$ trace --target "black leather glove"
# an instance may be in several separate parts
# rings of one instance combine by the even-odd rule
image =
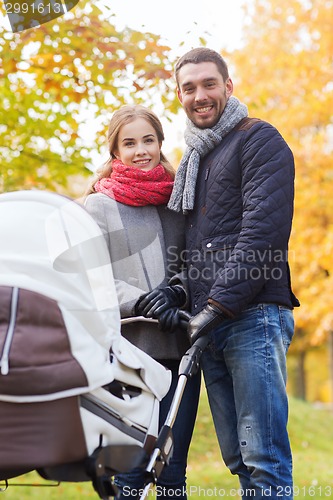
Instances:
[[[184,305],[186,301],[186,293],[182,286],[178,285],[168,286],[164,288],[157,288],[141,296],[135,306],[135,311],[137,315],[142,315],[148,318],[158,318],[161,313],[172,307],[179,307]]]
[[[189,312],[180,309],[175,307],[168,309],[159,315],[158,321],[160,330],[165,331],[172,332],[179,328],[186,331],[189,321],[192,317]]]
[[[188,334],[191,345],[195,342],[198,338],[207,334],[213,329],[223,322],[227,317],[219,308],[212,304],[208,304],[201,312],[196,315],[189,321],[188,328]]]

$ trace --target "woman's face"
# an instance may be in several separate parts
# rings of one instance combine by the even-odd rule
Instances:
[[[114,156],[122,161],[125,165],[135,167],[145,171],[151,170],[160,163],[160,152],[161,146],[154,128],[145,118],[138,117],[131,122],[122,126],[118,136],[118,146]]]

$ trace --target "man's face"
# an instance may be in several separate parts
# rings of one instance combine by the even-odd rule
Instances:
[[[214,62],[203,62],[197,64],[187,63],[179,70],[178,77],[178,97],[183,106],[188,117],[198,128],[211,128],[217,123],[233,90],[233,85],[230,77],[225,83]]]

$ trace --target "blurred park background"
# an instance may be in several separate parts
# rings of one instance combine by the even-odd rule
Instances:
[[[295,463],[295,479],[302,489],[298,496],[302,498],[333,498],[333,464],[331,451],[333,436],[333,90],[333,0],[241,0],[234,3],[239,11],[236,43],[231,38],[234,18],[229,15],[229,2],[221,0],[207,18],[209,2],[178,0],[183,8],[180,14],[175,0],[164,3],[155,2],[153,12],[151,2],[128,0],[82,0],[65,15],[38,27],[17,33],[10,32],[4,5],[0,2],[0,189],[0,193],[21,189],[37,189],[54,191],[75,198],[81,197],[93,172],[106,157],[106,131],[112,112],[124,103],[141,103],[152,108],[162,118],[167,136],[165,152],[176,168],[183,153],[182,131],[184,116],[176,97],[173,67],[178,57],[191,47],[205,45],[220,51],[228,61],[236,96],[248,106],[250,115],[269,121],[278,128],[293,150],[296,164],[296,191],[294,223],[290,245],[290,261],[294,290],[301,303],[301,308],[295,310],[296,332],[288,357],[288,389],[291,401],[290,431]],[[191,452],[189,471],[190,484],[199,486],[237,487],[237,482],[220,467],[220,458],[204,391]],[[177,35],[177,44],[172,44],[150,22],[149,29],[126,23],[126,7],[133,16],[134,3],[144,18],[165,20],[164,30]],[[59,492],[22,490],[9,492],[6,498],[59,498]],[[60,496],[67,500],[94,496],[90,487],[65,486]],[[185,12],[196,12],[198,20],[190,26]],[[120,24],[112,4],[125,10]],[[206,14],[207,29],[202,29],[199,21]],[[185,16],[183,32],[179,27],[181,16]],[[214,39],[209,31],[210,22],[215,28]],[[193,494],[192,499],[202,496]]]
[[[155,11],[147,10],[146,14],[163,20],[164,10],[173,8],[174,25],[169,10],[165,20],[170,33],[177,29],[177,45],[172,45],[157,30],[120,25],[111,4],[120,4],[120,0],[81,1],[65,15],[38,27],[17,33],[11,32],[6,23],[4,6],[0,1],[0,89],[1,95],[0,118],[0,193],[21,189],[50,190],[76,198],[81,197],[93,172],[106,157],[106,131],[112,112],[124,103],[141,103],[152,108],[162,118],[167,136],[165,152],[176,168],[183,153],[182,132],[184,116],[176,96],[172,69],[178,57],[191,47],[206,45],[220,51],[228,62],[236,96],[248,106],[250,115],[267,120],[277,127],[293,150],[296,164],[296,192],[294,221],[290,247],[290,262],[294,291],[301,303],[301,308],[295,310],[296,332],[288,357],[288,390],[298,414],[292,415],[292,425],[299,430],[294,418],[308,418],[309,408],[323,408],[330,413],[333,406],[333,91],[333,0],[245,0],[237,5],[241,22],[236,44],[230,43],[230,33],[222,28],[228,21],[228,1],[220,0],[216,14],[210,21],[217,27],[221,18],[220,39],[215,36],[213,47],[209,27],[201,32],[194,21],[192,31],[180,31],[176,2],[155,3]],[[183,7],[201,17],[200,9],[205,10],[205,2],[184,0]],[[201,468],[206,456],[196,456],[194,447],[192,454]],[[303,452],[309,437],[299,437],[299,445]],[[333,423],[325,413],[319,426],[326,432],[324,421]],[[135,0],[123,1],[130,11]],[[333,495],[309,494],[313,498],[326,496],[333,499]],[[145,0],[139,4],[145,18]],[[202,432],[207,436],[211,433],[205,428]]]
[[[181,126],[185,117],[176,97],[173,67],[176,59],[192,46],[210,45],[209,27],[202,33],[194,21],[192,31],[179,31],[180,22],[175,1],[151,9],[152,2],[140,2],[141,19],[162,19],[166,8],[164,32],[177,29],[177,46],[169,46],[158,32],[134,29],[126,25],[126,6],[132,20],[134,0],[127,1],[120,28],[112,7],[126,2],[102,0],[97,1],[81,0],[65,15],[35,28],[13,34],[6,24],[4,5],[0,3],[2,22],[0,26],[0,193],[20,189],[44,189],[66,194],[75,198],[81,196],[93,171],[106,156],[106,130],[112,112],[122,104],[136,102],[152,107],[163,120],[168,140],[167,154],[176,168],[183,151]],[[296,332],[289,356],[289,393],[306,401],[330,404],[333,400],[333,158],[333,0],[245,0],[235,4],[242,24],[237,26],[237,43],[231,44],[231,25],[228,29],[228,2],[221,0],[211,23],[217,28],[221,17],[220,39],[215,33],[213,49],[220,50],[228,62],[237,97],[248,105],[250,114],[269,121],[278,128],[294,152],[296,164],[296,193],[294,222],[290,246],[290,260],[294,290],[303,305],[295,311]],[[185,14],[184,25],[189,26],[186,11],[196,15],[200,20],[200,8],[205,12],[204,3],[184,1],[181,15]]]

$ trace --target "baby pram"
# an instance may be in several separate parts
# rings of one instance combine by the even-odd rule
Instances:
[[[180,365],[178,386],[165,423],[158,434],[158,416],[159,402],[170,387],[170,374],[158,363],[121,337],[119,309],[108,252],[100,229],[82,207],[69,199],[55,194],[36,191],[19,191],[0,195],[0,453],[0,480],[7,480],[36,469],[43,478],[63,482],[91,481],[100,498],[107,499],[117,495],[111,477],[118,472],[125,472],[139,465],[146,470],[146,487],[141,497],[145,497],[151,484],[155,484],[172,453],[173,444],[172,429],[187,379],[198,370],[200,356],[207,340],[201,339],[185,354]]]
[[[100,229],[82,207],[68,198],[51,193],[36,191],[19,191],[0,195],[0,480],[6,480],[36,469],[43,478],[59,481],[92,481],[98,495],[103,499],[116,495],[110,477],[117,472],[124,472],[147,461],[154,447],[158,430],[159,401],[167,393],[170,383],[170,374],[158,363],[121,337],[119,311],[112,271],[106,246]]]

